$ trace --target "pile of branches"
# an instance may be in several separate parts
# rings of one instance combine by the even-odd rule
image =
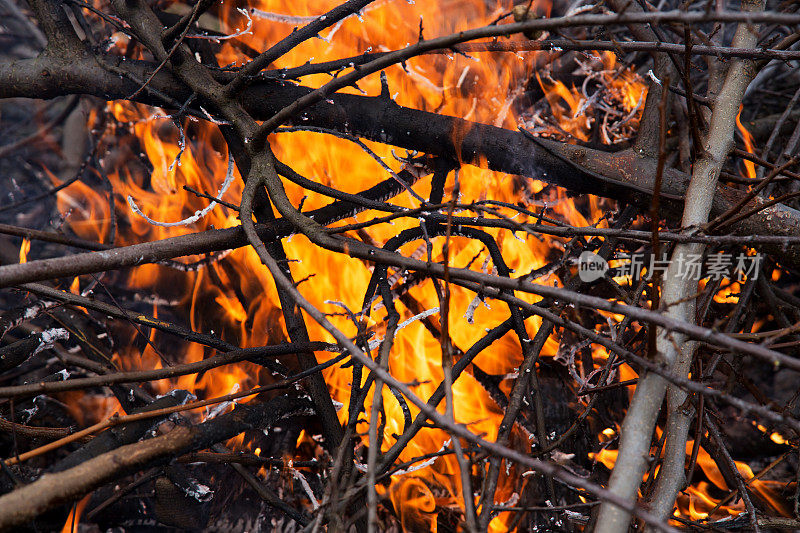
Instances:
[[[797,209],[797,66],[800,17],[794,4],[743,0],[739,6],[699,2],[672,9],[618,0],[539,18],[517,11],[491,25],[419,41],[404,48],[277,70],[269,67],[293,48],[370,5],[369,0],[350,0],[305,24],[237,68],[221,68],[210,58],[198,20],[217,3],[200,0],[179,17],[141,0],[115,0],[97,7],[78,0],[30,0],[27,7],[8,0],[2,4],[16,33],[0,66],[0,97],[56,101],[44,128],[0,146],[4,157],[36,146],[52,134],[87,124],[76,95],[134,101],[218,124],[245,188],[235,205],[241,226],[195,232],[163,240],[115,247],[116,222],[106,243],[83,240],[63,231],[23,227],[36,216],[17,216],[1,233],[48,243],[44,257],[19,263],[19,241],[2,240],[0,286],[4,291],[0,355],[2,451],[0,529],[58,528],[75,502],[88,502],[88,519],[107,527],[148,520],[183,528],[230,528],[239,516],[224,496],[229,468],[243,479],[251,497],[238,503],[261,527],[349,530],[421,527],[414,517],[399,516],[385,496],[391,476],[450,454],[460,466],[460,508],[438,509],[438,527],[482,531],[502,512],[511,527],[625,531],[632,522],[667,531],[680,490],[699,478],[699,447],[706,449],[728,487],[720,501],[742,500],[745,511],[737,519],[712,522],[715,529],[800,527],[798,497],[792,486],[771,501],[736,467],[735,458],[756,457],[773,479],[793,480],[799,471],[795,449],[800,429],[796,395],[798,301],[793,293],[800,264],[800,213]],[[386,82],[378,97],[340,94],[339,90],[421,54],[540,51],[555,51],[564,73],[575,72],[580,50],[611,50],[639,68],[649,85],[636,138],[608,147],[608,135],[585,142],[506,129],[397,105]],[[251,246],[273,278],[286,326],[286,343],[244,348],[160,316],[156,320],[113,275],[116,271],[152,262],[180,268],[177,257],[211,255],[197,269],[224,262],[224,251]],[[356,195],[301,176],[271,153],[269,134],[287,126],[376,141],[415,151],[400,171]],[[353,336],[344,333],[307,299],[289,269],[282,239],[300,233],[317,247],[374,265]],[[608,228],[577,227],[526,206],[489,200],[464,204],[448,181],[463,165],[483,165],[523,184],[532,178],[569,191],[581,209],[589,193],[606,199]],[[440,341],[444,379],[429,399],[391,374],[387,363],[402,317],[398,301]],[[217,351],[199,362],[124,373],[113,362],[114,321],[135,328],[145,341],[151,329]],[[274,379],[260,387],[202,401],[180,390],[157,398],[148,382],[199,373],[244,360],[263,366]],[[482,300],[507,309],[508,317],[468,349],[452,345],[450,287],[466,288]],[[454,420],[452,384],[466,372],[478,379],[504,413],[495,441]],[[489,227],[535,239],[545,235],[563,240],[563,248],[539,271],[513,273]],[[62,186],[4,197],[0,213],[33,213],[72,180],[106,179],[98,157],[64,153]],[[679,270],[690,255],[748,254],[752,249],[764,259],[734,286],[735,273],[700,284]],[[663,272],[622,283],[612,273],[586,281],[574,267],[580,256],[622,262],[635,254],[671,260]],[[78,430],[59,401],[71,391],[110,390],[125,413]],[[509,332],[518,338],[522,362],[514,375],[491,376],[474,359]],[[354,374],[346,422],[342,426],[321,370],[345,362]],[[397,460],[418,431],[434,426],[452,437],[439,452],[403,464]],[[450,238],[477,239],[489,252],[493,269],[450,263]],[[619,454],[611,474],[587,458],[599,430],[618,425]],[[382,388],[390,389],[406,416],[403,431],[383,453]],[[307,212],[289,200],[281,178],[333,199],[326,207]],[[438,322],[415,302],[408,289],[419,283],[433,283],[440,301]],[[402,218],[419,222],[386,242],[375,242],[362,230]],[[320,428],[319,446],[301,451],[307,460],[286,465],[301,428]],[[431,194],[414,209],[401,208],[390,200],[429,178]],[[403,244],[443,242],[442,262],[400,253]],[[741,104],[746,124],[763,150],[751,154],[733,141]],[[377,301],[384,307],[382,340],[370,341],[365,319]],[[265,453],[233,453],[221,444],[244,431]],[[533,80],[514,105],[523,118],[541,98]],[[106,52],[112,31],[130,37],[130,58]],[[230,411],[198,421],[180,413],[214,404]],[[560,342],[563,365],[539,357],[553,334]],[[499,479],[511,471],[514,499],[497,501]],[[317,321],[334,342],[311,340],[305,320]],[[337,74],[320,88],[302,85],[302,77],[316,73]],[[332,225],[366,210],[386,213],[361,223]],[[361,447],[366,398],[373,398],[367,431],[371,446]],[[617,369],[624,363],[635,369],[638,379],[619,384]],[[77,275],[92,280],[80,294],[64,290]],[[755,164],[755,177],[740,177],[741,158]],[[737,293],[731,302],[714,298],[724,285]],[[534,337],[524,325],[531,316],[542,320]],[[553,273],[564,282],[558,287],[536,281]],[[592,347],[603,347],[610,357],[595,361]],[[526,443],[513,438],[518,427],[532,436]],[[335,354],[321,365],[314,352]],[[782,444],[770,444],[771,432],[781,433]],[[637,385],[629,405],[624,386]],[[684,527],[710,526],[679,518]],[[541,297],[533,305],[522,294]]]

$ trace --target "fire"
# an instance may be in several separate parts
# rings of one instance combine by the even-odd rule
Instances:
[[[437,506],[436,499],[427,484],[419,478],[411,477],[394,483],[389,492],[391,500],[395,508],[399,513],[402,526],[404,531],[436,531],[435,512]]]
[[[76,276],[70,286],[70,292],[74,294],[80,294],[80,278]]]
[[[555,118],[563,129],[575,137],[583,141],[588,141],[588,131],[591,125],[591,120],[582,113],[582,105],[586,101],[579,96],[578,92],[574,87],[569,90],[563,82],[556,80],[550,85],[546,84],[537,73],[537,79],[545,93],[545,95]],[[566,111],[560,104],[561,99],[569,106]]]
[[[26,263],[28,254],[30,250],[31,242],[29,238],[23,238],[20,248],[19,253],[19,263]]]
[[[569,88],[561,81],[550,78],[544,79],[537,71],[536,78],[545,95],[554,118],[558,124],[557,128],[546,128],[541,132],[564,138],[564,132],[581,141],[589,141],[589,135],[593,127],[599,126],[600,138],[604,144],[611,144],[630,139],[635,132],[641,115],[646,94],[646,86],[641,78],[629,68],[620,68],[616,63],[616,57],[612,52],[592,53],[588,54],[587,62],[578,62],[578,70],[585,76],[582,86]],[[600,86],[590,95],[589,84],[593,81]],[[609,116],[613,117],[614,125],[609,125]],[[542,121],[535,117],[534,124]],[[567,105],[566,109],[561,102]]]
[[[100,242],[107,242],[111,221],[111,217],[108,198],[101,192],[79,180],[59,192],[57,196],[57,205],[60,212],[65,215],[73,232],[79,237]],[[63,181],[45,169],[54,185],[61,185]]]
[[[61,533],[78,533],[81,514],[91,498],[92,494],[90,493],[83,498],[73,506],[61,531]]]
[[[678,497],[673,514],[695,520],[717,520],[730,516],[735,516],[745,511],[744,503],[739,499],[728,499],[730,491],[737,487],[729,487],[716,463],[709,453],[701,445],[697,458],[697,466],[708,481],[702,480],[686,488]],[[734,461],[737,469],[742,478],[755,494],[785,516],[789,516],[785,501],[778,494],[785,486],[779,482],[757,479],[752,470],[745,462]],[[605,448],[589,456],[609,469],[613,469],[619,451]],[[694,446],[694,441],[690,440],[686,445],[687,461]],[[660,437],[661,429],[656,427],[656,434]],[[606,435],[606,429],[602,435]]]
[[[736,125],[738,130],[742,137],[747,152],[754,155],[754,145],[753,138],[749,131],[744,126],[741,121],[742,106],[741,105],[736,118]],[[743,160],[747,176],[750,179],[755,180],[757,177],[755,169],[755,165],[751,160]]]
[[[789,441],[779,433],[775,432],[770,432],[768,428],[760,424],[753,424],[763,433],[769,435],[770,440],[777,444],[783,445],[789,443]]]
[[[601,127],[604,144],[629,138],[635,130],[647,87],[630,69],[617,66],[613,53],[591,53],[580,69],[600,87],[594,95],[539,76],[539,52],[514,54],[426,55],[386,69],[390,93],[398,104],[515,129],[521,120],[514,99],[526,80],[537,77],[560,129],[586,142],[592,127]],[[137,104],[111,102],[103,136],[102,162],[114,187],[116,212],[125,214],[128,226],[117,234],[117,245],[161,239],[209,228],[237,227],[237,211],[219,205],[202,219],[185,226],[157,226],[129,209],[128,196],[148,219],[167,223],[186,219],[209,204],[186,188],[214,195],[228,172],[228,152],[218,127],[192,119],[175,122],[165,112]],[[156,264],[132,268],[125,283],[143,294],[153,293],[177,302],[176,308],[193,330],[212,332],[242,347],[284,342],[286,333],[274,284],[252,248],[237,249],[204,269],[179,272]],[[439,3],[376,2],[361,18],[351,17],[281,57],[272,69],[321,62],[363,53],[400,48],[418,39],[421,19],[426,37],[488,24],[505,10],[504,4],[490,9],[485,2],[458,0],[448,3],[444,18]],[[301,174],[346,192],[358,192],[385,178],[385,169],[349,140],[309,132],[277,133],[269,139],[276,157]],[[325,301],[332,298],[358,311],[373,267],[359,260],[322,251],[299,234],[284,242],[294,280],[304,280],[299,289],[317,308],[335,313],[341,309]],[[436,508],[463,505],[458,466],[452,455],[444,455],[422,469],[392,478],[386,494],[405,528],[436,529]],[[414,388],[419,397],[429,398],[443,377],[439,343],[419,321],[399,331],[389,361],[390,372],[401,381],[418,383]],[[251,32],[238,38],[259,51],[292,32],[295,18],[320,14],[340,3],[332,0],[312,3],[261,0],[250,5],[255,22]],[[108,243],[111,215],[108,197],[79,182],[58,193],[59,207],[78,236]],[[174,388],[187,389],[205,398],[269,382],[271,376],[257,365],[242,363],[206,372],[201,378],[191,375],[151,384],[160,395]],[[490,440],[496,439],[502,411],[468,371],[453,386],[456,420]],[[475,297],[471,292],[452,287],[452,344],[463,351],[508,317],[504,305],[477,306],[473,324],[460,317]],[[525,199],[509,176],[466,165],[459,173],[461,203],[490,198],[514,204]],[[554,241],[519,237],[503,230],[489,230],[513,272],[524,273],[544,266]],[[511,375],[523,360],[516,336],[508,335],[483,352],[475,361],[486,373]],[[590,197],[583,215],[568,198],[552,193],[547,213],[582,227],[600,220],[604,204]],[[159,335],[154,330],[144,350],[123,343],[113,360],[122,370],[163,367],[162,355],[154,350]],[[487,249],[475,241],[454,236],[450,249],[450,264],[492,267]],[[323,373],[334,400],[345,406],[338,412],[342,423],[347,421],[353,373],[334,365]],[[440,450],[450,437],[443,430],[423,428],[398,459],[407,461]],[[384,387],[383,398],[387,419],[383,452],[389,449],[403,429],[403,412],[393,394]],[[287,193],[294,204],[311,210],[329,203],[329,198],[286,182]],[[403,219],[366,230],[370,238],[381,244],[415,222]],[[414,286],[407,292],[425,310],[440,305],[431,283]],[[190,343],[174,360],[193,363],[211,355],[209,350]],[[365,140],[367,147],[396,171],[400,169],[390,147]],[[376,74],[343,91],[376,95],[382,90]],[[217,58],[221,65],[243,62],[239,50],[226,40]],[[232,9],[218,14],[224,28],[243,28],[246,22],[241,12]],[[608,111],[601,125],[594,104],[598,101],[618,115],[619,129],[609,128]],[[371,332],[382,337],[385,310],[372,311]],[[224,199],[236,203],[241,196],[242,185],[238,172]],[[331,322],[351,336],[356,330],[346,316],[330,316]],[[311,339],[332,340],[315,322],[307,322]],[[301,79],[303,84],[317,87],[331,78],[318,73]],[[498,502],[513,497],[506,478],[501,476]],[[558,339],[549,338],[541,355],[554,356],[558,349]],[[398,205],[417,208],[416,201],[406,194],[392,200]],[[506,515],[501,514],[490,523],[493,531],[505,530]],[[637,377],[628,365],[620,366],[620,380]],[[542,320],[533,317],[525,322],[532,337]],[[432,261],[442,261],[442,243],[434,243]],[[396,302],[404,320],[416,313]],[[416,192],[426,197],[430,184],[422,181]],[[553,274],[539,282],[562,284]],[[454,186],[452,173],[444,191],[450,193]],[[608,357],[603,349],[594,349],[597,359]],[[365,406],[368,418],[373,398],[370,394]],[[517,296],[534,303],[534,295],[522,294]],[[159,316],[159,304],[153,304],[152,315]],[[420,243],[410,243],[404,250],[413,251]],[[321,363],[331,354],[317,353]],[[412,418],[419,411],[411,405]]]

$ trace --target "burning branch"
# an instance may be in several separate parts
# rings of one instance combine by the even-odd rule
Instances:
[[[176,527],[202,529],[239,495],[254,528],[400,529],[624,531],[634,516],[652,530],[730,526],[720,517],[740,514],[755,531],[766,524],[798,525],[789,500],[774,488],[794,475],[790,452],[800,430],[793,395],[771,385],[800,371],[796,275],[800,262],[797,158],[778,150],[779,136],[793,131],[797,94],[756,71],[799,60],[796,10],[747,0],[739,11],[665,2],[662,10],[614,0],[605,6],[513,4],[439,6],[348,0],[310,18],[299,6],[225,5],[208,0],[166,7],[138,0],[80,1],[31,0],[32,20],[13,5],[19,25],[39,25],[38,56],[0,52],[0,98],[71,96],[61,112],[40,111],[42,129],[1,144],[6,154],[61,145],[25,167],[30,175],[12,194],[43,179],[57,183],[0,208],[0,289],[0,341],[0,428],[7,429],[0,492],[0,529],[81,514],[64,506],[84,497],[88,521],[155,520]],[[755,474],[740,458],[735,430],[756,441],[766,468]],[[758,138],[733,151],[736,122]],[[786,105],[749,106],[760,89]],[[137,499],[135,515],[122,513],[124,494]],[[75,95],[92,95],[110,102],[102,107]],[[212,175],[227,175],[216,195]],[[665,426],[657,426],[665,396]],[[162,129],[165,114],[177,127]]]

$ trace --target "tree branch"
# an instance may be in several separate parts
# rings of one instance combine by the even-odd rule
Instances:
[[[735,60],[730,66],[723,86],[714,104],[708,131],[705,138],[705,154],[695,165],[688,189],[682,222],[683,227],[690,228],[706,223],[711,211],[720,171],[733,145],[735,122],[744,93],[753,75],[753,63],[745,60]],[[640,378],[621,430],[618,459],[609,482],[609,490],[627,501],[635,502],[640,484],[647,468],[651,439],[667,386],[663,377],[651,373]],[[671,514],[677,493],[684,483],[685,444],[691,420],[683,411],[687,393],[681,388],[671,387],[665,460],[660,471],[652,502],[654,512],[664,521]],[[678,271],[689,255],[702,254],[703,245],[698,243],[681,243],[676,246],[663,281],[662,302],[669,317],[688,322],[695,322],[695,298],[697,280]],[[657,335],[657,357],[679,375],[686,375],[698,344],[681,335],[661,329]],[[612,504],[605,503],[601,506],[595,532],[610,533],[627,529],[630,516],[628,512]],[[734,38],[734,46],[756,46],[758,29],[742,23]],[[764,10],[764,1],[743,0],[742,8],[749,11]]]

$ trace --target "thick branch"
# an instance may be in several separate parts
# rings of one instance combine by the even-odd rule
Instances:
[[[232,412],[191,428],[179,427],[165,435],[122,447],[85,461],[65,471],[45,475],[35,482],[0,497],[0,531],[7,531],[31,520],[46,510],[67,502],[71,502],[92,490],[108,482],[146,467],[166,463],[172,458],[190,451],[203,449],[252,428],[268,428],[280,419],[291,414],[308,411],[310,404],[306,401],[279,397],[266,403],[255,406],[240,406]]]
[[[581,194],[590,193],[649,207],[657,161],[630,151],[611,153],[541,139],[534,142],[523,133],[428,112],[402,107],[385,98],[340,94],[333,94],[328,100],[306,109],[302,116],[304,126],[317,126],[404,148],[460,160],[466,164],[484,165],[492,170],[539,179]],[[94,58],[80,57],[68,62],[49,58],[39,58],[0,65],[0,97],[36,95],[43,98],[76,93],[91,94],[108,99],[124,99],[138,88],[140,84],[105,70]],[[249,87],[242,94],[242,106],[257,119],[265,119],[309,92],[309,88],[265,80]],[[731,228],[738,235],[798,235],[800,230],[800,212],[778,203]],[[142,92],[138,100],[153,105],[169,105],[156,94],[167,95],[169,101],[184,102],[192,94],[181,88],[182,84],[168,73],[160,72],[147,86],[157,93]],[[690,176],[673,169],[665,169],[661,196],[670,212],[678,216]],[[745,193],[719,185],[713,201],[712,215],[723,213],[739,202]],[[134,79],[146,79],[153,64],[107,57],[114,68],[131,72]],[[789,264],[800,265],[800,247],[763,247]],[[748,210],[764,202],[757,198],[743,209]]]

